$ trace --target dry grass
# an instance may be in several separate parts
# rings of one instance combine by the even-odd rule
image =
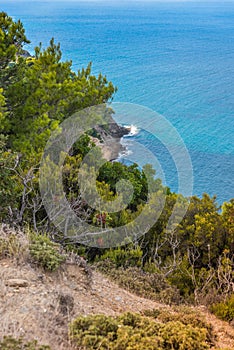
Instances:
[[[68,323],[79,315],[102,314],[113,316],[128,311],[140,313],[144,310],[161,308],[170,310],[169,306],[136,296],[118,286],[96,271],[90,272],[86,265],[82,265],[79,260],[71,259],[56,272],[46,272],[30,264],[28,257],[28,238],[21,232],[11,232],[8,226],[6,233],[6,228],[0,228],[0,238],[8,239],[7,235],[15,234],[19,238],[20,244],[14,246],[13,252],[16,252],[16,256],[10,254],[2,255],[0,261],[0,339],[6,335],[11,335],[17,338],[21,336],[28,340],[36,339],[41,344],[49,345],[52,350],[73,350],[68,338]],[[207,321],[213,325],[214,332],[218,335],[216,349],[234,349],[234,329],[225,322],[219,320],[204,309],[194,309],[204,315]],[[27,287],[13,287],[9,285],[8,281],[15,278],[27,281]]]
[[[20,230],[15,230],[11,229],[8,225],[4,224],[0,225],[0,258],[11,258],[14,262],[18,263],[22,263],[29,259],[29,255],[29,236],[27,232],[23,232]]]

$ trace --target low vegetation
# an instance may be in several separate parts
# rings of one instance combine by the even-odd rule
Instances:
[[[224,301],[219,303],[213,304],[210,308],[211,311],[218,317],[223,320],[230,322],[234,320],[234,294],[231,295],[231,296]]]
[[[39,266],[45,269],[45,270],[54,271],[59,268],[59,267],[65,260],[65,255],[60,253],[61,248],[60,245],[53,242],[45,235],[42,235],[32,234],[30,240],[29,249],[33,262],[35,263]]]
[[[15,230],[11,229],[8,225],[2,225],[0,228],[0,259],[7,258],[11,258],[17,262],[23,261],[24,262],[29,262],[34,265],[48,271],[53,271],[57,270],[66,259],[66,254],[62,249],[61,245],[54,242],[46,235],[38,234],[28,230],[23,231],[19,229]]]
[[[26,252],[27,248],[28,241],[26,237],[22,232],[17,234],[15,231],[11,230],[6,226],[0,228],[1,232],[0,233],[0,258],[12,258],[17,260]]]
[[[114,318],[102,315],[89,316],[85,317],[79,317],[71,324],[70,331],[71,338],[78,348],[83,347],[89,349],[109,349],[122,350],[126,349],[139,350],[143,349],[160,350],[171,350],[175,349],[182,350],[204,350],[210,348],[208,330],[198,324],[195,326],[188,323],[186,325],[179,321],[169,321],[164,323],[151,318],[131,313],[127,313]]]
[[[144,310],[139,314],[129,312],[114,317],[101,314],[75,317],[69,327],[69,336],[71,344],[71,349],[79,349],[90,350],[95,349],[136,350],[140,349],[175,350],[215,349],[217,338],[213,328],[197,310],[188,306],[181,305]],[[9,259],[14,261],[16,265],[23,266],[31,263],[31,268],[42,269],[42,273],[53,271],[64,263],[65,268],[64,256],[69,257],[69,253],[59,252],[58,245],[50,241],[48,237],[20,231],[14,231],[4,224],[0,231],[0,237],[3,242],[3,237],[15,236],[13,248],[10,244],[11,249],[5,244],[5,253],[0,256],[5,261]],[[112,277],[119,281],[125,279],[131,281],[132,285],[123,284],[124,288],[134,290],[137,295],[137,288],[141,287],[142,294],[165,303],[173,303],[169,296],[171,291],[171,298],[179,293],[169,289],[168,282],[155,274],[143,272],[138,268],[131,267],[126,270],[114,267],[112,261],[112,265],[108,266],[109,274],[113,273]],[[50,346],[39,345],[34,341],[27,341],[21,338],[7,336],[0,341],[0,349],[5,350],[25,349],[30,350],[49,350]],[[67,311],[74,308],[74,298],[68,294],[61,294],[58,299],[59,303],[59,311],[68,327]],[[220,318],[230,321],[232,317],[233,305],[233,297],[223,303],[216,305],[213,310]],[[85,281],[86,272],[83,259],[77,256],[78,261],[77,266],[82,266]],[[41,248],[42,243],[48,245],[48,251],[41,260],[42,253]],[[92,289],[92,283],[86,280],[86,289]],[[109,265],[111,261],[105,260],[100,263]],[[74,253],[70,253],[74,263],[76,261]],[[133,287],[132,276],[135,276],[135,287]],[[19,252],[24,252],[19,261]],[[33,246],[33,256],[29,253]],[[116,270],[120,274],[115,276]],[[151,282],[149,277],[154,277]],[[12,242],[12,237],[8,241]]]
[[[150,317],[163,323],[174,322],[181,322],[184,326],[188,325],[192,327],[201,329],[205,329],[207,333],[207,340],[209,344],[214,344],[216,336],[213,331],[213,328],[211,324],[206,322],[203,316],[198,313],[197,311],[193,310],[190,307],[182,305],[184,306],[175,306],[168,309],[160,308],[162,309],[145,310],[143,315]]]
[[[106,275],[114,281],[120,286],[140,296],[168,304],[180,304],[182,301],[179,290],[175,286],[171,285],[163,275],[158,272],[151,273],[145,271],[139,267],[130,267],[126,268],[122,267],[117,268],[113,262],[109,259],[100,261],[95,264],[96,268]]]
[[[1,342],[1,339],[0,342],[0,349],[3,350],[51,350],[50,346],[38,345],[37,340],[28,342],[20,338],[18,339],[16,339],[12,337],[4,337]]]

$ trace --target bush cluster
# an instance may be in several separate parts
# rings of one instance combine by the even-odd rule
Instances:
[[[29,246],[29,250],[34,262],[39,266],[40,266],[46,270],[53,271],[54,271],[64,262],[65,258],[65,256],[60,253],[59,250],[59,244],[57,244],[53,242],[45,235],[39,235],[33,234],[31,238],[31,242]]]
[[[142,251],[139,247],[135,249],[131,249],[129,248],[125,250],[119,247],[116,249],[112,249],[107,251],[101,256],[100,260],[103,261],[107,259],[111,261],[115,266],[116,268],[121,267],[125,267],[123,268],[130,267],[140,267],[142,263]]]
[[[16,339],[12,337],[8,336],[0,340],[0,349],[3,350],[48,350],[52,349],[48,346],[43,345],[39,345],[36,340],[28,342],[23,340],[22,338]]]
[[[211,313],[212,312],[219,318],[226,321],[230,322],[234,320],[234,294],[232,294],[227,300],[219,303],[213,304],[210,309],[211,309]]]
[[[175,306],[168,309],[162,309],[145,310],[143,314],[154,319],[164,323],[173,322],[180,322],[186,326],[190,326],[201,329],[206,329],[207,335],[207,340],[212,344],[214,343],[216,338],[213,332],[213,328],[211,324],[207,323],[201,315],[194,311],[190,308],[185,306]]]
[[[70,326],[70,337],[77,348],[89,349],[112,350],[140,350],[144,349],[153,350],[204,350],[210,348],[208,333],[206,328],[195,327],[191,325],[185,325],[179,321],[172,321],[165,324],[151,318],[131,313],[126,313],[115,318],[103,315],[99,315],[83,317],[78,317]]]

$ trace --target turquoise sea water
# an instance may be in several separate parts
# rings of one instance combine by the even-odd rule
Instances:
[[[26,48],[33,53],[33,47],[41,41],[46,46],[52,36],[61,44],[64,59],[72,59],[74,71],[93,61],[93,73],[103,72],[119,88],[114,101],[130,102],[140,104],[153,109],[163,115],[175,126],[185,143],[191,157],[194,171],[194,194],[200,195],[204,192],[217,196],[219,202],[234,198],[234,2],[180,3],[130,3],[117,1],[108,3],[92,2],[69,2],[41,1],[15,2],[1,2],[0,8],[16,19],[20,18],[32,43]],[[165,173],[166,184],[176,191],[177,187],[176,167],[158,143],[152,144],[150,135],[141,132],[134,137],[155,152]]]

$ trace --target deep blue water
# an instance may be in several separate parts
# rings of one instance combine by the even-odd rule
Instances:
[[[72,59],[74,71],[93,61],[93,73],[103,72],[119,88],[114,101],[130,102],[140,104],[153,109],[167,118],[178,130],[191,156],[194,172],[194,194],[200,195],[204,192],[217,196],[220,203],[234,197],[234,57],[234,2],[180,3],[122,3],[118,1],[110,3],[50,2],[20,2],[16,1],[1,3],[0,8],[16,19],[21,18],[31,43],[27,48],[31,51],[40,41],[46,46],[52,36],[61,44],[64,59]],[[135,137],[150,147],[156,153],[165,172],[166,184],[176,191],[177,187],[176,168],[156,143],[152,145],[146,133],[142,132]]]

